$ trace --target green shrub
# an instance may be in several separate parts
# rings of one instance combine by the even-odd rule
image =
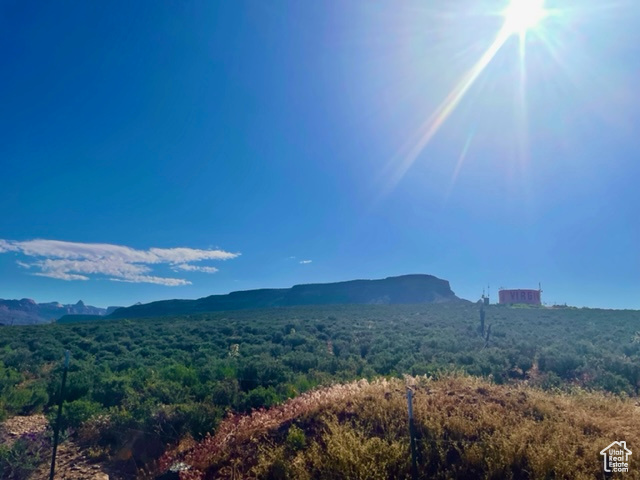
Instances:
[[[169,414],[168,418],[172,433],[178,433],[180,437],[187,433],[197,440],[201,439],[208,433],[212,433],[218,424],[222,417],[222,411],[216,406],[206,403],[198,403],[194,404],[187,404],[178,406]]]
[[[127,396],[133,393],[133,390],[131,386],[131,379],[124,376],[107,376],[100,378],[95,387],[92,395],[94,400],[100,403],[106,407],[121,405]]]
[[[188,400],[188,393],[182,384],[176,382],[174,381],[165,380],[161,381],[158,381],[149,386],[146,393],[151,397],[156,399],[159,403],[166,404],[174,404],[183,403]]]
[[[49,399],[44,382],[33,383],[10,390],[5,399],[4,407],[8,412],[19,415],[28,415],[33,413],[42,411],[43,407],[48,403]]]
[[[633,395],[633,388],[625,378],[619,375],[609,372],[601,372],[598,376],[594,383],[600,388],[616,394],[622,394]]]
[[[75,400],[71,402],[64,402],[62,412],[60,423],[60,427],[63,431],[69,428],[77,429],[92,417],[99,414],[103,411],[102,407],[99,403],[84,399],[80,400]],[[50,412],[48,417],[51,425],[55,423],[57,416],[57,409],[55,409]]]
[[[42,434],[28,434],[20,437],[12,445],[0,445],[0,477],[4,480],[25,480],[30,479],[31,475],[46,458],[48,452],[51,447]]]
[[[197,376],[194,369],[181,364],[175,364],[163,368],[160,373],[161,378],[181,384],[183,386],[193,386],[197,381]]]
[[[31,398],[31,393],[28,389],[22,388],[17,388],[10,391],[6,398],[6,406],[7,410],[16,414],[22,414],[23,410],[28,409],[29,402]]]
[[[306,446],[306,437],[304,431],[295,425],[291,425],[287,434],[285,445],[292,451],[296,451],[301,450]]]
[[[273,387],[265,388],[260,386],[245,394],[241,406],[242,410],[246,411],[263,407],[267,408],[276,404],[279,400],[279,398]]]
[[[5,408],[11,413],[19,415],[28,415],[33,413],[42,411],[43,407],[48,403],[49,399],[45,386],[42,382],[33,384],[11,390],[6,397],[6,401]]]
[[[226,379],[220,381],[215,384],[211,392],[211,397],[213,404],[221,406],[236,406],[238,402],[240,390],[238,381],[234,379]]]

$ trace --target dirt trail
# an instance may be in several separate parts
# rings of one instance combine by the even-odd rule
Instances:
[[[13,417],[0,424],[0,442],[12,443],[23,434],[34,433],[41,433],[45,431],[47,426],[47,421],[45,415],[22,416]]]
[[[82,451],[82,449],[71,440],[66,440],[58,446],[56,458],[55,480],[109,480],[114,479],[107,472],[105,466],[90,461]],[[48,422],[44,415],[27,416],[10,418],[0,425],[0,443],[12,444],[19,437],[26,434],[37,434],[45,432]],[[50,466],[50,454],[45,462],[31,476],[31,480],[41,480],[49,478]]]
[[[112,479],[103,466],[99,464],[93,463],[84,455],[80,448],[71,441],[68,440],[59,446],[56,457],[55,480],[110,480]],[[50,460],[31,476],[31,480],[49,479]]]

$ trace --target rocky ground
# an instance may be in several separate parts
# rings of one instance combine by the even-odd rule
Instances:
[[[66,440],[58,446],[56,461],[55,480],[110,480],[116,478],[110,475],[106,467],[89,460],[78,445],[71,440]],[[46,429],[48,423],[44,415],[31,415],[33,416],[15,417],[11,418],[0,425],[0,443],[11,443],[22,435],[43,433]],[[41,466],[31,477],[32,480],[48,479],[50,471],[50,457]]]
[[[40,433],[45,431],[47,426],[47,421],[45,415],[33,415],[31,416],[17,416],[9,419],[0,425],[0,441],[10,443],[22,435],[29,433]]]

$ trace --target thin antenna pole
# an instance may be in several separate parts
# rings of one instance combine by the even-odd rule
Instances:
[[[54,429],[53,449],[49,480],[54,480],[55,470],[55,464],[59,434],[62,411],[65,385],[66,381],[69,364],[70,354],[69,350],[65,350],[65,354],[64,367],[62,381],[60,391],[56,423]]]

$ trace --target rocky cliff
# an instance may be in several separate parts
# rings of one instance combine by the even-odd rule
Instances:
[[[38,304],[32,299],[25,298],[20,300],[6,300],[0,299],[0,324],[11,325],[46,323],[60,318],[65,315],[104,315],[108,312],[106,309],[85,305],[81,300],[74,304],[63,305],[57,302],[42,303]]]

